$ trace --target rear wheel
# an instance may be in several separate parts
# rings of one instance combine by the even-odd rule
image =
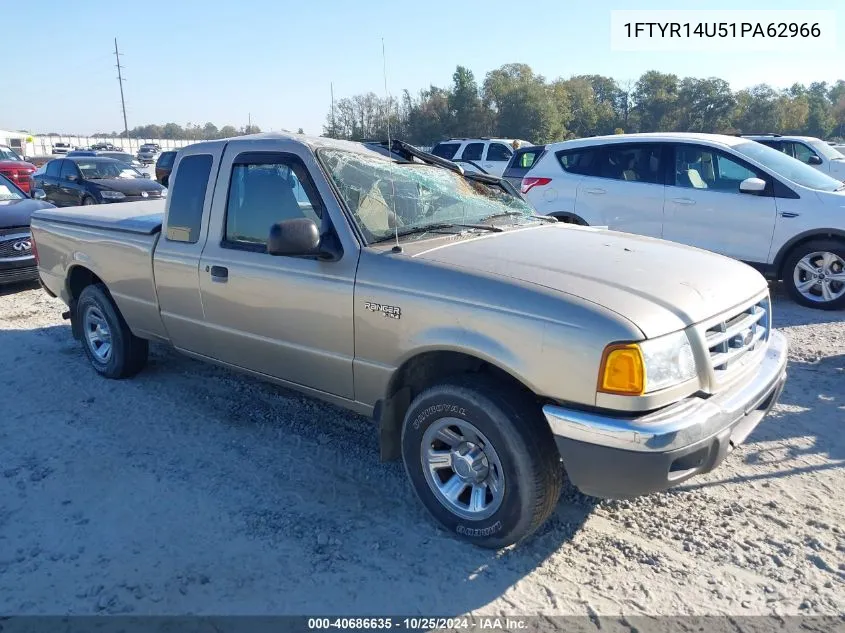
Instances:
[[[130,330],[103,286],[97,284],[88,286],[82,291],[76,305],[76,317],[78,321],[85,353],[94,369],[103,376],[115,379],[129,377],[139,372],[146,363],[148,355],[148,341],[135,336]]]
[[[790,296],[798,303],[808,307],[827,310],[835,310],[845,308],[845,242],[830,240],[817,240],[800,245],[793,250],[786,259],[783,272],[783,281]]]
[[[470,377],[449,384],[442,384],[430,388],[414,399],[405,417],[402,438],[402,454],[408,476],[418,496],[431,515],[447,529],[462,538],[482,547],[499,548],[519,541],[534,532],[550,516],[559,498],[562,482],[560,459],[550,430],[533,398],[517,389],[486,379]]]

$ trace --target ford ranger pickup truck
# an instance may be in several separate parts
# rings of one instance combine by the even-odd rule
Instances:
[[[70,306],[65,313],[93,368],[107,379],[127,378],[145,367],[149,341],[165,343],[190,356],[248,373],[375,418],[382,460],[402,458],[413,488],[427,510],[451,532],[477,545],[498,548],[525,538],[548,518],[558,502],[564,476],[586,495],[621,499],[663,490],[716,467],[750,433],[777,401],[786,379],[786,339],[773,329],[768,284],[755,269],[727,257],[658,239],[566,224],[538,216],[513,187],[495,176],[465,172],[455,164],[397,141],[384,147],[296,135],[263,134],[194,144],[179,151],[167,200],[36,211],[31,223],[42,286]]]

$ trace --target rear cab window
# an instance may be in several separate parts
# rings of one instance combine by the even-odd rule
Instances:
[[[211,173],[213,158],[210,154],[196,154],[183,157],[171,183],[169,194],[166,239],[170,241],[193,243],[198,241],[201,227],[206,193]]]
[[[432,149],[431,153],[439,157],[449,160],[453,159],[460,148],[460,143],[439,143]]]

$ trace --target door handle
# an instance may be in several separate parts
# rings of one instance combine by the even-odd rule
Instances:
[[[781,211],[780,216],[784,218],[793,218],[798,217],[801,215],[799,213],[789,212],[782,212]]]
[[[221,266],[211,266],[210,271],[212,281],[222,282],[226,282],[228,279],[228,268]]]
[[[697,203],[693,200],[689,198],[677,198],[672,200],[674,202],[681,205],[687,205],[687,206],[696,204]]]
[[[603,189],[599,188],[586,188],[584,189],[585,193],[586,193],[598,195],[604,194],[607,192]]]

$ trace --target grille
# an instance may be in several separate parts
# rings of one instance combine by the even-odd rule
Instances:
[[[709,327],[704,334],[712,366],[718,377],[745,364],[755,351],[763,348],[768,340],[771,328],[770,299],[767,297],[758,303],[751,305],[727,319]]]
[[[0,258],[14,258],[28,256],[32,256],[31,248],[27,248],[21,251],[15,250],[14,245],[23,241],[32,243],[29,235],[20,235],[10,239],[5,236],[0,236]]]

